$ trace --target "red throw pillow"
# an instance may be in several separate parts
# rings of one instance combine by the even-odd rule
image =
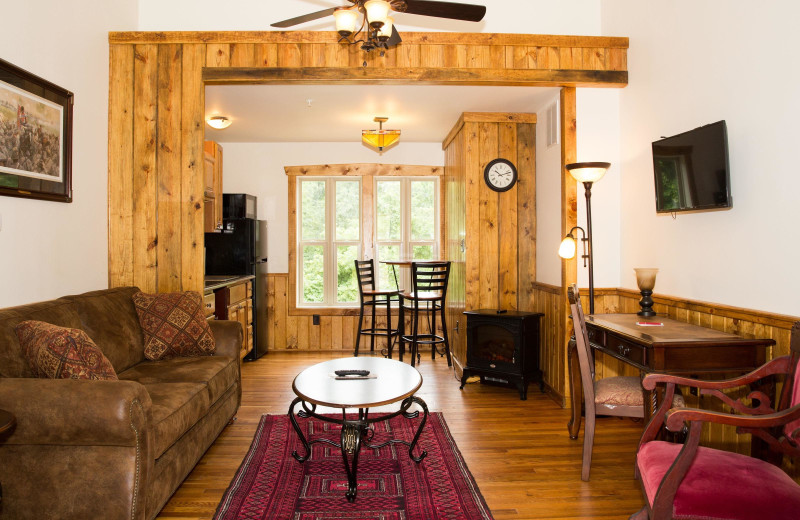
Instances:
[[[24,321],[14,328],[22,347],[24,356],[36,377],[56,379],[72,379],[117,380],[118,378],[112,365],[87,334],[82,330],[61,327],[39,321]]]
[[[205,317],[201,295],[196,292],[149,294],[138,292],[132,297],[144,335],[144,353],[146,358],[154,361],[179,357],[193,357],[213,354],[216,347],[214,338]]]

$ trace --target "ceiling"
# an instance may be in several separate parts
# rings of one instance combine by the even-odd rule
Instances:
[[[462,112],[537,112],[556,95],[557,88],[465,86],[388,85],[222,85],[206,87],[206,118],[220,114],[231,119],[233,125],[222,131],[205,126],[206,138],[219,142],[359,142],[361,129],[378,128],[372,119],[377,116],[390,117],[384,129],[401,129],[403,142],[442,142]]]

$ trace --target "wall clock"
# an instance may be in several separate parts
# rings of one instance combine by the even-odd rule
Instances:
[[[518,176],[517,169],[511,161],[502,158],[498,158],[489,162],[484,169],[484,179],[489,188],[495,191],[500,192],[508,191],[515,185]]]

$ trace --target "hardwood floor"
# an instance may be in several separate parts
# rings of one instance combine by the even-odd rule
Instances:
[[[578,440],[570,440],[566,427],[570,411],[561,408],[532,384],[525,402],[514,389],[472,383],[459,392],[459,383],[442,357],[433,361],[423,353],[420,368],[424,381],[419,396],[426,401],[431,411],[442,411],[450,429],[496,520],[522,519],[626,518],[644,505],[639,485],[633,478],[634,453],[643,427],[641,422],[610,417],[598,418],[590,483],[580,481],[583,429]],[[226,428],[164,508],[158,518],[208,519],[213,517],[216,507],[249,447],[261,414],[285,414],[292,399],[291,381],[300,370],[314,363],[349,354],[343,353],[293,353],[268,353],[256,362],[243,364],[243,398],[237,421]]]

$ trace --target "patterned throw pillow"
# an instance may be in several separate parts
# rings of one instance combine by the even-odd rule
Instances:
[[[188,292],[153,294],[138,292],[132,297],[144,335],[144,355],[149,360],[159,360],[177,357],[193,357],[213,354],[216,348],[215,340],[204,315],[202,296],[196,292]]]
[[[86,333],[79,329],[66,328],[39,321],[24,321],[16,326],[15,330],[23,350],[23,355],[37,378],[72,379],[117,380],[117,375],[110,362]]]

